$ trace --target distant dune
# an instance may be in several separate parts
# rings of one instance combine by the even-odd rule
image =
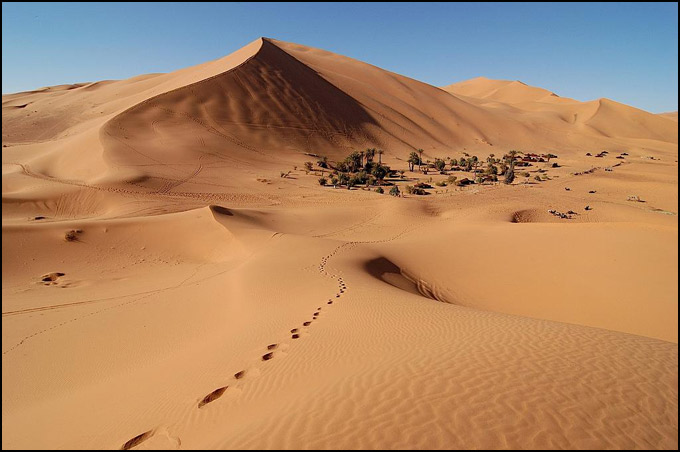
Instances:
[[[659,116],[660,116],[671,119],[677,122],[678,120],[678,112],[676,111],[674,112],[660,113]]]
[[[226,57],[170,73],[43,88],[2,96],[2,248],[3,448],[90,449],[609,449],[678,447],[678,136],[677,113],[653,114],[603,98],[582,103],[518,81],[475,79],[438,88],[341,55],[262,37]],[[379,148],[374,159],[392,167],[382,186],[333,186],[333,170],[351,151]],[[504,185],[499,160],[518,150],[514,182]],[[409,171],[408,155],[420,148],[424,162]],[[422,197],[411,192],[416,182],[429,187]],[[450,161],[478,157],[467,169]],[[447,160],[443,174],[432,166],[436,158]],[[401,196],[387,195],[396,185]]]

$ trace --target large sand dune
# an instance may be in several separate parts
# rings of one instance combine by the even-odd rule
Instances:
[[[3,427],[4,448],[677,448],[677,270],[677,115],[656,115],[606,99],[580,102],[518,82],[476,79],[440,89],[331,52],[263,38],[224,58],[168,74],[46,88],[3,96]],[[319,167],[307,175],[302,163],[325,155],[332,161],[369,146],[384,149],[383,162],[406,171],[408,153],[422,147],[425,158],[502,155],[511,150],[558,154],[559,167],[537,163],[513,184],[434,187],[429,196],[392,197],[360,189],[335,189],[317,184]],[[448,177],[407,171],[400,187],[433,177],[435,183]],[[572,220],[562,220],[547,211],[577,211]],[[540,168],[549,180],[532,181]]]

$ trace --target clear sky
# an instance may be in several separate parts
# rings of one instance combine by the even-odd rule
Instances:
[[[481,3],[391,3],[287,3],[2,3],[2,93],[12,93],[51,85],[122,78],[153,72],[168,72],[225,56],[261,36],[333,51],[439,87],[478,76],[522,81],[582,101],[605,97],[653,112],[677,111],[678,87],[678,3]]]

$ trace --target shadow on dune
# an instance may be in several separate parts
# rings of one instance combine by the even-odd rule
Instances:
[[[421,296],[428,299],[444,303],[453,304],[446,292],[446,289],[411,274],[384,257],[373,259],[364,263],[364,269],[375,278],[394,287],[413,294]]]
[[[417,286],[410,280],[403,276],[401,269],[391,261],[383,257],[370,260],[364,263],[364,269],[375,278],[381,281],[389,284],[399,289],[418,295],[422,295],[418,290]]]
[[[229,216],[233,216],[233,213],[228,209],[224,207],[216,205],[211,205],[210,207],[213,212],[216,213]]]

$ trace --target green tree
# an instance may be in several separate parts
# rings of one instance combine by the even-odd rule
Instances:
[[[346,164],[348,171],[353,172],[358,172],[359,168],[363,167],[363,152],[354,151],[344,159],[344,163]]]
[[[507,170],[505,174],[504,184],[511,184],[514,180],[515,176],[514,169],[514,162],[515,161],[511,160],[510,165]]]
[[[373,169],[372,173],[378,180],[382,182],[387,175],[389,174],[390,170],[390,168],[386,166],[382,165],[378,165]]]
[[[400,196],[400,192],[398,187],[399,186],[395,185],[390,189],[389,194],[393,196]]]
[[[420,165],[421,160],[417,153],[418,152],[412,151],[409,155],[409,157],[407,161],[409,165],[409,170],[412,171],[414,170],[414,166],[416,165]]]
[[[318,166],[322,168],[328,168],[328,164],[327,162],[328,160],[326,156],[322,156],[317,162]]]
[[[376,149],[374,148],[367,148],[365,152],[366,160],[367,164],[369,162],[372,162],[376,153]]]
[[[445,161],[441,159],[437,158],[436,157],[434,165],[436,169],[440,171],[440,173],[443,173],[445,168]]]
[[[487,168],[486,170],[486,174],[493,175],[499,174],[498,173],[498,169],[494,164],[490,164]]]

